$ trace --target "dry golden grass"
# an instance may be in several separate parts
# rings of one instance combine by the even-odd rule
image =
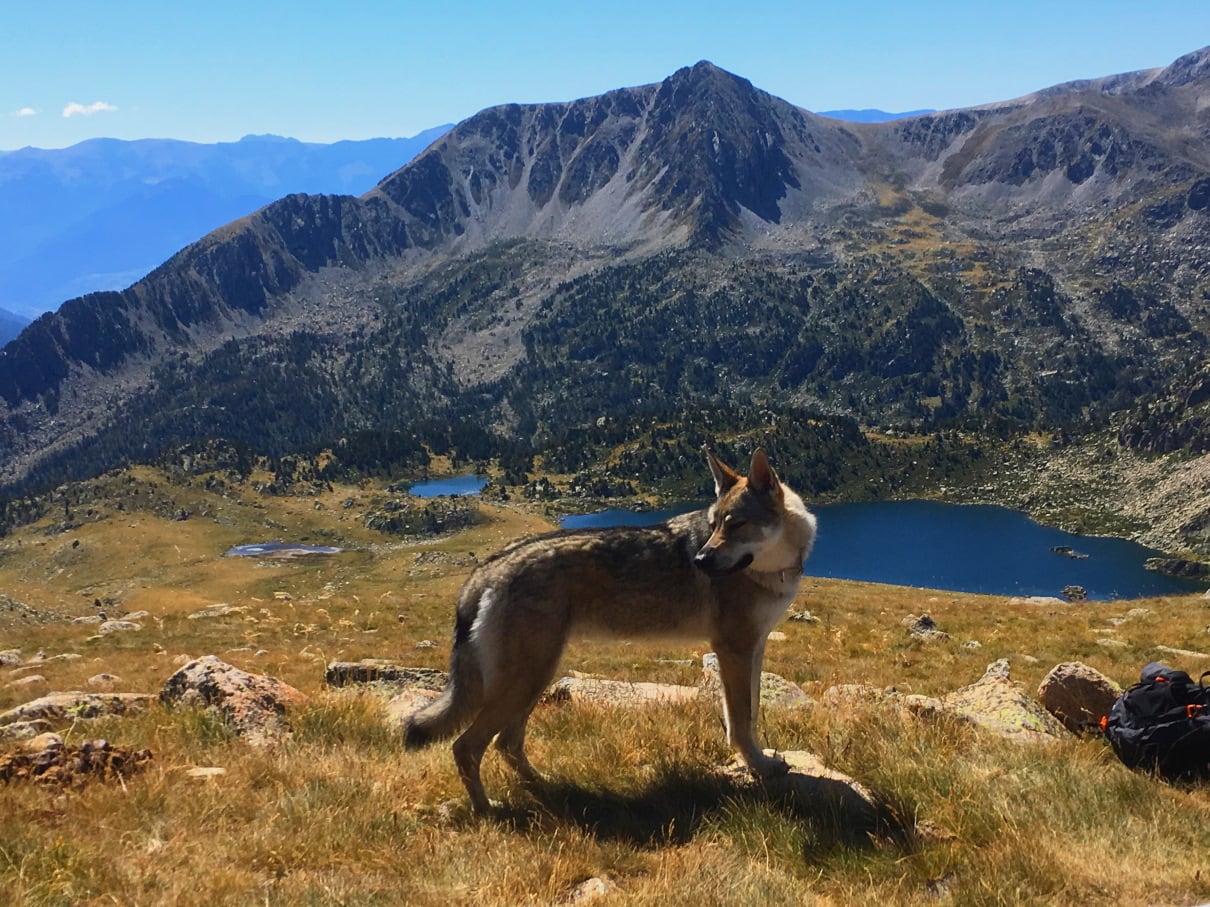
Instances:
[[[976,243],[947,234],[944,220],[920,207],[901,189],[885,185],[878,189],[877,201],[887,218],[882,230],[863,237],[868,243],[864,250],[876,254],[891,255],[910,273],[928,285],[936,268],[951,274],[960,274],[963,282],[985,294],[1009,285],[1005,275],[998,270],[989,268]]]
[[[632,710],[540,705],[532,722],[530,756],[551,782],[539,794],[523,790],[492,753],[485,762],[485,784],[508,807],[498,821],[471,818],[447,746],[406,753],[382,723],[379,693],[322,688],[328,660],[383,657],[427,667],[445,667],[454,597],[471,551],[481,556],[544,523],[520,509],[482,505],[488,521],[456,536],[409,544],[368,531],[345,499],[367,500],[373,489],[341,489],[313,498],[210,498],[200,489],[176,488],[180,506],[215,514],[178,522],[126,511],[54,536],[39,524],[0,541],[0,592],[36,608],[71,616],[92,613],[94,598],[113,599],[112,612],[149,610],[142,630],[95,638],[95,625],[32,624],[0,611],[0,649],[83,656],[40,664],[46,683],[14,688],[11,669],[0,670],[0,710],[50,690],[85,689],[88,677],[104,671],[121,676],[120,690],[156,692],[181,655],[216,654],[239,667],[280,677],[310,694],[310,703],[292,717],[293,736],[274,750],[250,749],[204,712],[151,710],[137,717],[76,723],[64,732],[69,744],[100,737],[155,753],[149,767],[128,778],[62,790],[16,783],[0,788],[0,904],[548,904],[565,902],[584,879],[606,877],[618,886],[602,903],[649,904],[1181,904],[1210,900],[1210,789],[1166,785],[1123,769],[1099,740],[1074,738],[1047,748],[1013,745],[959,723],[923,720],[866,704],[764,714],[767,746],[810,750],[884,797],[901,823],[921,834],[871,836],[816,804],[787,802],[719,774],[729,758],[716,709],[709,703]],[[1164,645],[1202,651],[1210,647],[1210,600],[1195,597],[1063,606],[1012,604],[1001,598],[807,579],[795,606],[819,616],[819,624],[783,622],[786,639],[769,643],[766,667],[817,693],[832,683],[864,683],[931,695],[969,684],[996,658],[1008,657],[1015,677],[1031,690],[1055,663],[1078,659],[1125,683]],[[695,683],[704,646],[573,644],[563,667],[619,678]],[[341,544],[356,549],[335,557],[277,563],[219,557],[230,545],[276,539]],[[954,638],[939,645],[910,640],[899,621],[926,611]],[[187,615],[218,602],[245,609],[224,617],[191,620]],[[192,779],[190,767],[225,768],[218,778]],[[1150,609],[1113,629],[1109,621],[1140,607]],[[166,481],[146,470],[139,481]]]

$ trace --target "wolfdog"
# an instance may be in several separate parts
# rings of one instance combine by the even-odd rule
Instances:
[[[705,450],[715,484],[716,500],[707,508],[653,526],[561,531],[513,543],[481,564],[466,581],[458,598],[448,683],[440,697],[407,720],[404,745],[412,749],[463,731],[452,746],[456,764],[474,810],[482,814],[491,808],[480,778],[481,759],[493,738],[508,763],[529,784],[542,780],[525,755],[524,738],[529,715],[553,677],[569,636],[696,638],[710,641],[719,660],[727,738],[752,773],[765,778],[786,771],[785,762],[762,751],[755,732],[761,670],[767,636],[796,595],[804,561],[814,542],[816,521],[799,496],[780,481],[762,448],[752,454],[748,475],[743,477]]]

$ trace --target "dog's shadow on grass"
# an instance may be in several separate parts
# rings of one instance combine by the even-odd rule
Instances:
[[[552,779],[528,790],[533,804],[504,806],[497,816],[522,831],[541,831],[559,823],[571,823],[599,839],[629,842],[641,848],[689,843],[705,824],[732,823],[766,810],[801,827],[805,834],[804,850],[809,854],[838,848],[856,850],[888,845],[908,853],[916,848],[915,824],[900,817],[904,811],[854,783],[798,771],[760,783],[738,774],[682,768],[670,769],[645,788],[635,793],[620,793]]]

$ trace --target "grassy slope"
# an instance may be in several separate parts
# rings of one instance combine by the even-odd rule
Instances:
[[[463,794],[446,747],[406,754],[382,725],[374,693],[323,690],[323,668],[329,660],[381,656],[421,666],[445,667],[453,600],[469,561],[546,524],[523,509],[482,504],[483,524],[437,541],[405,542],[365,529],[360,518],[376,489],[342,487],[315,497],[265,498],[246,485],[221,498],[197,483],[170,488],[176,506],[205,515],[178,522],[130,508],[68,531],[47,533],[45,521],[0,541],[0,591],[46,615],[88,615],[101,598],[109,615],[149,610],[141,631],[94,638],[95,625],[40,624],[0,609],[0,649],[84,656],[42,664],[43,683],[11,687],[22,674],[0,673],[0,710],[50,690],[85,689],[88,677],[106,670],[123,678],[118,689],[155,692],[183,655],[216,654],[240,667],[279,676],[311,695],[289,742],[273,751],[250,750],[201,714],[153,709],[141,717],[73,725],[68,743],[100,737],[154,751],[151,767],[125,781],[60,792],[13,784],[0,791],[0,902],[43,904],[112,903],[553,903],[591,876],[608,876],[621,887],[608,903],[993,903],[1192,903],[1210,899],[1205,867],[1210,790],[1174,788],[1124,770],[1099,740],[1071,740],[1046,749],[1009,745],[970,728],[857,706],[765,715],[766,742],[781,749],[808,749],[886,797],[905,820],[933,830],[914,842],[866,841],[836,816],[765,798],[719,778],[713,769],[728,758],[717,714],[709,704],[628,711],[544,704],[532,723],[530,755],[556,782],[541,803],[516,786],[493,754],[485,762],[485,784],[513,808],[514,822],[476,822],[441,805]],[[1079,659],[1126,683],[1159,645],[1209,649],[1210,599],[1192,598],[1050,607],[1011,604],[1001,598],[806,579],[796,607],[810,609],[822,622],[782,624],[785,640],[770,643],[766,667],[818,693],[832,683],[866,683],[927,695],[969,684],[996,658],[1009,657],[1015,677],[1032,690],[1055,662]],[[698,645],[573,645],[563,666],[617,678],[696,682]],[[278,539],[346,545],[354,550],[333,558],[278,563],[218,557],[231,544]],[[954,638],[931,646],[908,639],[899,620],[926,610]],[[247,610],[224,617],[191,621],[186,615],[221,601]],[[185,775],[193,766],[223,766],[225,776],[201,782]],[[138,469],[135,481],[168,487],[162,474]],[[1151,611],[1113,628],[1109,621],[1139,606]]]

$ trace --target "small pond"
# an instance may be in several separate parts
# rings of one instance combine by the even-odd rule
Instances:
[[[340,553],[344,550],[338,547],[276,542],[248,544],[234,546],[227,551],[224,556],[229,557],[271,557],[286,558],[316,555],[331,555]]]
[[[471,474],[467,474],[424,481],[412,485],[408,488],[409,493],[417,497],[428,498],[443,496],[456,496],[477,495],[487,483],[487,477]]]

